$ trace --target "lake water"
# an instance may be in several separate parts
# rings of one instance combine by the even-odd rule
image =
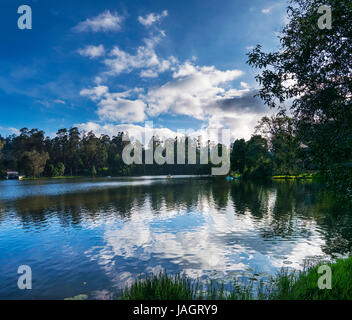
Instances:
[[[284,267],[301,269],[306,259],[329,258],[349,253],[352,243],[352,212],[341,205],[318,184],[311,182],[228,182],[199,177],[141,177],[121,179],[51,180],[29,181],[0,181],[0,299],[61,299],[86,293],[90,299],[110,299],[116,297],[116,292],[141,274],[156,273],[165,270],[170,273],[184,273],[191,278],[225,280],[250,277],[264,278]],[[19,290],[17,284],[18,277],[17,270],[20,265],[29,265],[32,270],[32,290]]]

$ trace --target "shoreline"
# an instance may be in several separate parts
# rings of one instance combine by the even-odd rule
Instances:
[[[111,176],[91,176],[89,175],[85,176],[79,175],[81,176],[57,176],[51,177],[47,176],[37,177],[23,177],[20,181],[41,180],[47,180],[54,179],[52,180],[67,179],[74,179],[95,178],[106,178],[110,179],[126,177],[135,177],[150,176],[150,175],[133,175]],[[298,175],[275,175],[264,178],[270,180],[320,180],[316,174],[300,174]],[[235,180],[239,180],[244,179],[242,175],[232,175],[231,173],[228,175],[221,176],[203,175],[183,175],[185,174],[171,175],[174,176],[200,176],[202,177],[207,176],[213,178],[221,178],[226,179],[227,177],[231,177],[235,179]],[[151,175],[153,177],[160,177],[164,176],[167,177],[167,175]],[[0,178],[0,180],[20,180],[18,179],[12,179]],[[258,180],[256,179],[245,179],[248,180]]]
[[[118,300],[352,300],[352,256],[344,259],[338,259],[334,262],[320,262],[302,271],[296,271],[290,272],[283,268],[277,275],[273,276],[266,281],[251,281],[247,284],[240,283],[235,280],[230,286],[213,281],[208,284],[206,288],[196,280],[195,281],[182,275],[170,275],[163,273],[156,275],[146,276],[136,281],[130,286],[120,291],[118,296]],[[329,283],[329,273],[321,270],[331,270],[331,279]]]

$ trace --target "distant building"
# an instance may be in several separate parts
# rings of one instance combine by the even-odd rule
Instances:
[[[7,179],[19,179],[19,174],[18,172],[14,170],[9,170],[9,169],[6,171],[7,175]]]

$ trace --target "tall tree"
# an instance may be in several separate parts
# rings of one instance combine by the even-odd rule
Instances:
[[[24,152],[20,160],[22,170],[27,176],[38,177],[44,172],[45,167],[46,163],[49,158],[49,154],[46,152],[41,152],[41,153],[36,150],[31,150],[33,151],[28,151]]]
[[[244,139],[240,139],[235,141],[232,147],[231,156],[231,169],[234,171],[239,171],[237,172],[243,175],[246,164],[246,157],[247,145],[245,140]]]
[[[246,157],[244,175],[249,177],[258,178],[264,178],[272,175],[272,160],[269,151],[268,143],[266,139],[259,135],[253,135],[247,143],[246,152]]]
[[[80,151],[81,147],[80,133],[77,127],[74,127],[69,130],[68,134],[67,149],[67,154],[66,158],[67,164],[67,170],[72,177],[73,174],[77,175],[80,166],[82,166],[82,162],[81,155]]]
[[[288,175],[302,173],[304,161],[302,160],[304,146],[300,142],[296,134],[296,127],[294,119],[289,117],[283,113],[279,113],[278,115],[269,117],[267,116],[263,117],[259,122],[256,128],[256,132],[258,132],[262,135],[265,136],[269,143],[269,148],[273,155],[273,159],[275,168],[274,169],[276,174],[281,174]]]
[[[5,141],[0,135],[0,160],[2,156],[2,152],[1,154],[3,148],[5,145]]]
[[[288,23],[279,35],[281,46],[277,52],[264,53],[259,45],[248,55],[248,62],[251,66],[262,69],[257,79],[261,87],[259,94],[266,104],[275,108],[285,108],[284,103],[289,104],[297,121],[298,133],[301,137],[303,142],[310,147],[314,161],[334,186],[352,195],[352,73],[352,2],[337,0],[291,0],[288,9]],[[329,5],[332,10],[332,28],[321,29],[318,25],[318,20],[322,17],[318,10],[321,5]]]

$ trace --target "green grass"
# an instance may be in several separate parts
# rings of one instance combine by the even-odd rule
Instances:
[[[318,268],[324,263],[321,263],[313,267],[306,271],[296,274],[298,275],[283,272],[274,279],[273,289],[270,293],[269,298],[279,300],[352,300],[352,258],[336,260],[336,263],[330,263],[326,264],[331,268],[332,279],[331,290],[328,289],[320,290],[317,285],[319,278],[323,275],[318,273]]]
[[[231,291],[226,291],[224,285],[214,282],[210,282],[205,286],[197,280],[193,280],[181,275],[169,275],[165,273],[147,276],[136,281],[129,287],[121,291],[119,298],[121,300],[224,300],[228,299],[233,300],[246,300],[252,298],[252,286],[242,287],[239,285],[234,285]]]
[[[311,172],[310,174],[306,174],[292,175],[277,175],[272,177],[272,178],[277,180],[282,179],[288,180],[303,179],[313,179],[314,177],[314,176]]]
[[[198,280],[194,281],[184,276],[178,275],[174,276],[163,273],[156,275],[149,276],[139,279],[130,286],[121,291],[118,299],[127,300],[254,300],[352,300],[352,258],[338,260],[334,263],[328,263],[332,271],[332,290],[318,288],[318,279],[324,274],[318,274],[318,269],[321,263],[300,272],[289,272],[284,269],[275,276],[264,282],[256,282],[252,280],[246,285],[235,282],[225,288],[224,284],[213,282],[202,285]]]

